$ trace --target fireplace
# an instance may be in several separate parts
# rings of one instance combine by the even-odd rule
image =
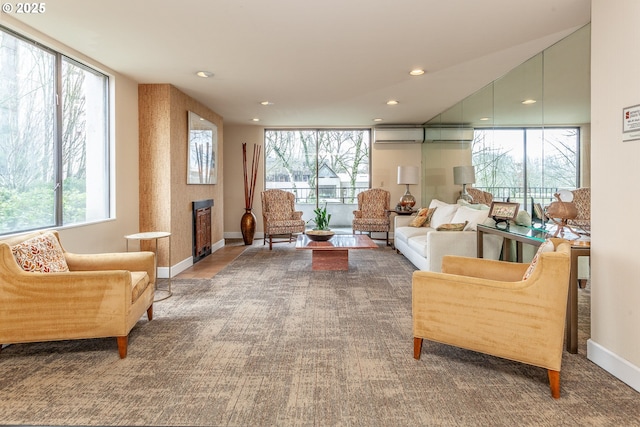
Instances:
[[[193,261],[194,263],[211,254],[211,209],[213,205],[213,199],[209,199],[192,202],[193,208]]]

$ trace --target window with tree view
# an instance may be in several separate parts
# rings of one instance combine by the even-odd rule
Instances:
[[[56,52],[45,48],[4,29],[0,29],[0,235],[29,230],[90,222],[109,218],[109,172],[108,123],[108,77]]]
[[[539,203],[543,206],[556,199],[552,196],[560,189],[576,189],[579,185],[579,128],[515,128],[493,129],[476,129],[472,148],[473,164],[475,168],[476,180],[475,186],[493,194],[495,200],[509,201],[520,203],[523,209],[530,211],[531,203]]]
[[[341,129],[324,129],[316,130],[302,129],[300,130],[265,130],[265,185],[266,189],[277,188],[293,192],[296,197],[296,208],[304,212],[303,218],[310,218],[309,213],[317,206],[327,203],[329,211],[332,215],[331,226],[351,226],[351,216],[353,205],[357,203],[357,194],[370,187],[370,131],[366,129],[353,130]]]

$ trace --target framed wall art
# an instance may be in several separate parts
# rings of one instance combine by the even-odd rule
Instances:
[[[209,121],[190,111],[189,110],[188,115],[189,132],[188,130],[188,154],[187,177],[187,184],[217,184],[218,160],[218,141],[217,126]]]

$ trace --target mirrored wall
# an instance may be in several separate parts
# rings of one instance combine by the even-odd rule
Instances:
[[[580,128],[580,153],[579,186],[590,186],[590,23],[570,35],[430,120],[424,124],[426,128],[453,127],[483,129],[525,128],[532,127],[541,128],[571,126]],[[422,200],[442,198],[453,197],[453,192],[460,190],[453,185],[450,169],[458,165],[471,164],[471,144],[467,142],[427,142],[423,144],[423,176],[427,179],[423,186]],[[428,177],[437,177],[437,181],[429,182]]]

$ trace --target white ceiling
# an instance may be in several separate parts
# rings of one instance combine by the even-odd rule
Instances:
[[[139,83],[170,83],[223,116],[225,123],[251,124],[253,118],[260,118],[260,126],[372,126],[374,118],[382,118],[384,124],[416,124],[423,123],[590,21],[590,0],[208,0],[111,0],[102,2],[82,0],[54,0],[46,3],[46,13],[38,15],[1,14],[0,23],[11,26],[11,19],[17,19]],[[197,70],[208,70],[216,75],[206,80],[195,76]],[[407,73],[416,66],[427,71],[424,76],[412,77]],[[388,99],[399,100],[398,106],[386,106]],[[260,106],[262,100],[272,101],[273,106]]]

